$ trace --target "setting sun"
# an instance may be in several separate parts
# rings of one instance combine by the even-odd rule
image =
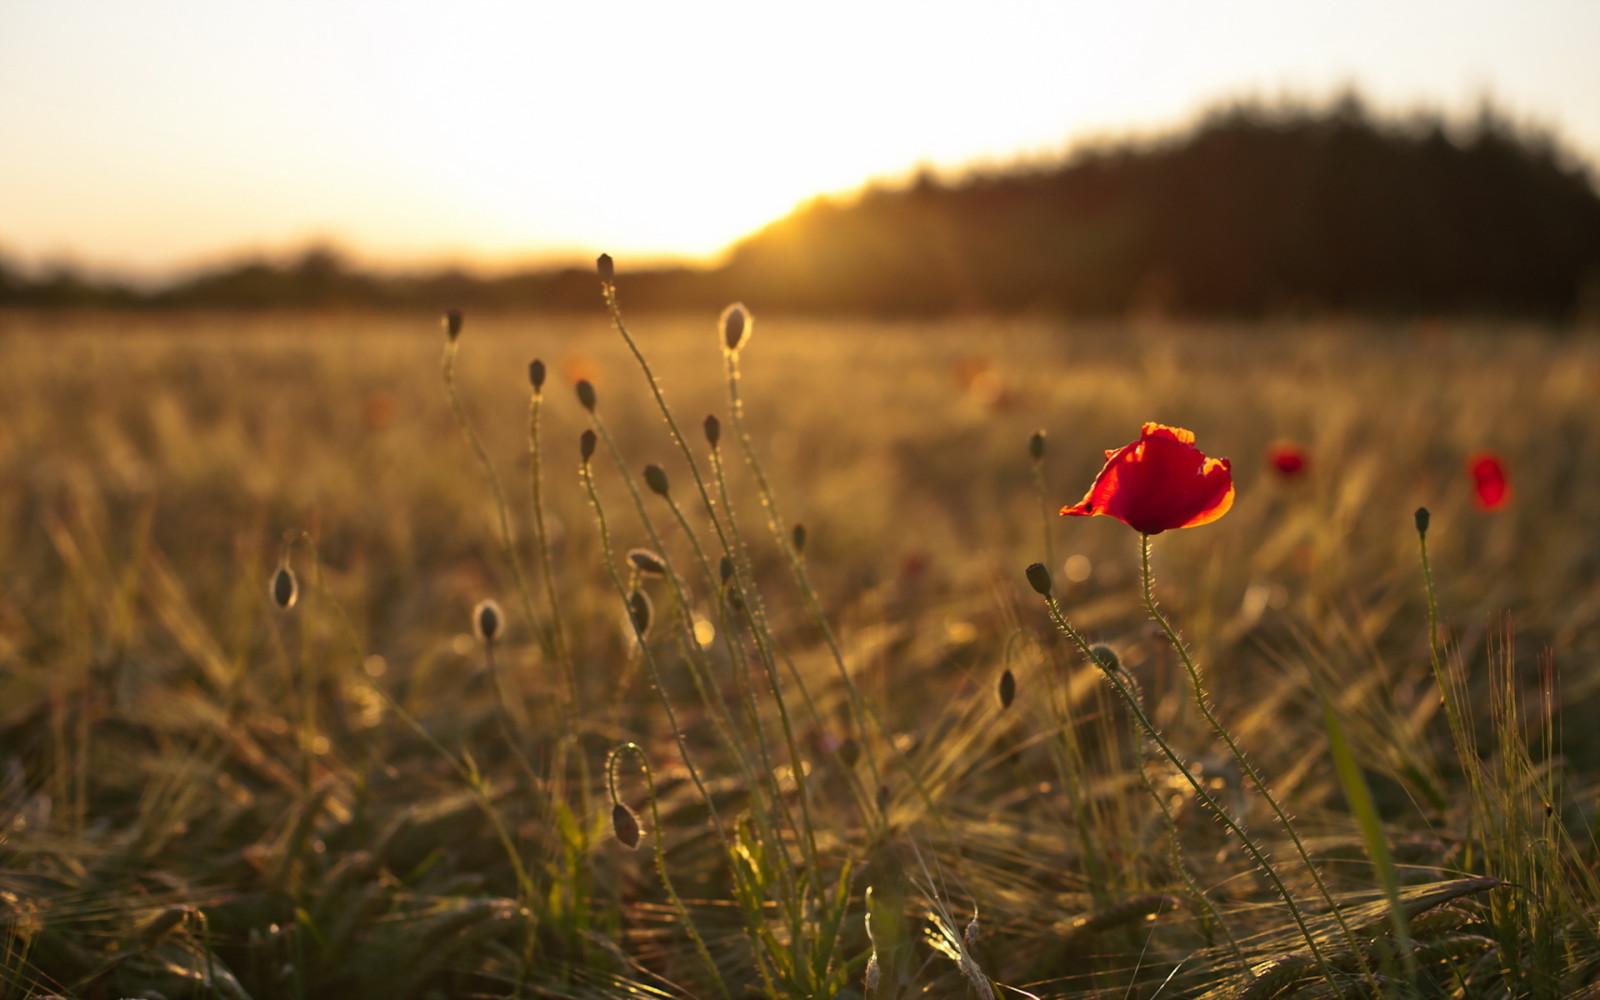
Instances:
[[[811,196],[853,190],[868,181],[1060,153],[1073,141],[1167,129],[1217,101],[1249,95],[1325,98],[1354,83],[1386,107],[1440,107],[1464,115],[1487,94],[1513,113],[1551,124],[1586,158],[1600,151],[1600,74],[1584,43],[1600,34],[1600,7],[1556,4],[1463,12],[1451,5],[1351,6],[1006,4],[984,10],[923,4],[821,4],[797,13],[747,4],[607,5],[372,3],[351,0],[315,5],[205,4],[180,0],[128,6],[66,0],[0,8],[0,127],[8,147],[0,166],[0,251],[33,265],[61,259],[131,274],[156,274],[240,252],[281,252],[319,239],[386,266],[454,262],[494,266],[612,252],[632,258],[708,258]]]

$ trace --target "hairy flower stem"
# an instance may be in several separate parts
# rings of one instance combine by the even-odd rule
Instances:
[[[632,754],[639,762],[644,772],[652,825],[651,836],[655,865],[658,875],[685,930],[691,939],[697,954],[706,967],[724,1000],[731,1000],[726,984],[702,937],[669,875],[662,843],[662,827],[652,771],[646,754],[638,744],[629,742],[614,749],[608,757],[605,769],[611,798],[614,803],[620,801],[617,794],[615,770],[618,759],[624,754]]]
[[[453,339],[447,342],[442,362],[442,373],[445,390],[456,419],[485,472],[495,498],[500,530],[500,538],[503,555],[513,574],[526,619],[548,654],[554,656],[538,628],[531,595],[514,546],[504,488],[488,454],[471,424],[455,384],[454,367],[459,341]],[[560,732],[559,746],[566,747],[571,741],[571,714],[558,711]]]
[[[623,319],[614,281],[602,280],[602,293],[613,323],[644,374],[654,399],[668,426],[669,433],[681,452],[699,492],[703,506],[725,552],[739,551],[719,518],[707,485],[691,450],[662,392],[653,370],[629,331]],[[762,659],[769,678],[787,744],[791,755],[790,770],[797,789],[805,826],[808,865],[816,885],[822,885],[821,872],[817,859],[809,802],[810,794],[787,706],[770,649],[762,648]],[[735,559],[740,592],[752,596],[756,589],[747,566],[739,566]]]
[[[1210,705],[1199,670],[1191,654],[1155,601],[1150,557],[1152,536],[1141,533],[1141,566],[1143,595],[1146,609],[1178,654],[1191,682],[1194,700],[1213,731],[1226,745],[1237,763],[1256,789],[1268,803],[1297,850],[1299,856],[1344,935],[1352,953],[1364,976],[1376,989],[1377,981],[1368,964],[1359,942],[1332,896],[1282,805],[1269,788],[1257,769],[1251,764],[1231,734],[1216,716]]]
[[[543,395],[536,391],[530,395],[529,414],[529,446],[530,458],[529,485],[533,514],[532,526],[550,608],[553,646],[566,690],[569,714],[576,718],[580,708],[580,699],[570,647],[566,635],[564,621],[550,555],[543,503],[542,467],[539,429]]]
[[[1112,668],[1095,656],[1088,640],[1068,622],[1053,595],[1045,593],[1044,597],[1053,622],[1057,628],[1077,645],[1085,657],[1098,667],[1128,707],[1136,722],[1190,786],[1196,797],[1239,841],[1247,853],[1284,902],[1328,983],[1337,992],[1343,987],[1295,900],[1277,872],[1251,837],[1217,800],[1170,745],[1147,715],[1118,669]]]

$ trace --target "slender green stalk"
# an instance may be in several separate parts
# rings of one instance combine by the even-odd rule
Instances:
[[[1228,923],[1191,872],[1184,858],[1175,818],[1164,797],[1151,780],[1145,766],[1145,733],[1137,728],[1132,732],[1133,740],[1134,764],[1143,785],[1160,810],[1167,833],[1170,863],[1196,901],[1205,910],[1213,925],[1221,930],[1230,951],[1245,977],[1250,977],[1250,966]],[[1127,684],[1129,696],[1142,707],[1143,702],[1142,691],[1137,679],[1127,672],[1120,672],[1120,677]]]
[[[549,604],[554,652],[563,676],[570,716],[576,718],[581,706],[575,668],[566,634],[563,614],[550,554],[543,502],[542,461],[540,442],[540,420],[542,405],[542,392],[536,387],[530,396],[528,434],[530,459],[529,488],[533,514],[532,524],[536,548],[545,583],[546,595]]]
[[[1329,985],[1337,991],[1343,987],[1291,893],[1275,869],[1251,837],[1192,772],[1187,763],[1179,756],[1144,712],[1142,706],[1128,686],[1119,669],[1114,670],[1096,656],[1086,638],[1068,622],[1053,594],[1043,593],[1052,620],[1058,629],[1077,645],[1086,658],[1098,667],[1128,707],[1136,722],[1190,786],[1196,797],[1237,839],[1283,901]]]
[[[726,984],[704,940],[673,883],[666,864],[662,838],[662,828],[653,776],[647,755],[637,743],[629,742],[614,749],[607,758],[606,771],[609,794],[614,805],[620,802],[616,786],[616,763],[623,754],[632,754],[639,762],[645,776],[652,827],[651,833],[654,859],[657,873],[686,932],[690,937],[697,954],[705,965],[724,1000],[731,1000]]]
[[[500,539],[503,555],[513,574],[525,615],[536,636],[543,645],[546,641],[538,627],[531,594],[515,550],[510,524],[508,505],[502,483],[487,452],[472,425],[456,387],[454,375],[454,367],[459,341],[453,338],[447,341],[441,367],[445,390],[456,419],[473,451],[484,469],[495,499],[500,531]],[[571,723],[563,716],[560,724],[565,729]]]
[[[1377,989],[1377,980],[1368,965],[1359,941],[1343,915],[1289,817],[1256,768],[1250,763],[1233,737],[1211,708],[1198,667],[1188,649],[1155,601],[1150,558],[1151,535],[1141,533],[1141,576],[1145,606],[1179,656],[1190,679],[1195,702],[1215,734],[1224,741],[1239,766],[1269,805],[1293,843],[1303,863],[1342,931],[1364,977]]]

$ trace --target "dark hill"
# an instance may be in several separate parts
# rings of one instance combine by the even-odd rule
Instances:
[[[871,189],[851,202],[815,201],[738,244],[728,265],[729,279],[749,301],[789,307],[906,312],[1036,308],[1100,312],[1154,304],[1185,313],[1255,313],[1284,308],[1401,311],[1487,311],[1564,316],[1600,278],[1600,199],[1583,171],[1564,164],[1552,144],[1487,115],[1465,139],[1453,139],[1439,122],[1382,127],[1348,103],[1324,114],[1237,108],[1211,116],[1186,136],[1156,144],[1089,151],[1060,167],[989,174],[945,186],[924,175],[907,189]]]
[[[873,186],[850,198],[818,198],[735,245],[724,268],[625,272],[624,297],[630,307],[714,309],[737,297],[759,309],[914,314],[967,310],[1109,312],[1149,308],[1190,315],[1250,315],[1282,311],[1481,312],[1563,319],[1600,307],[1600,199],[1588,175],[1550,141],[1487,111],[1470,127],[1450,128],[1438,117],[1380,123],[1349,97],[1328,110],[1232,106],[1163,141],[1102,146],[1050,165],[1010,168],[943,183],[925,175],[906,187]],[[458,271],[399,276],[362,274],[332,252],[315,248],[291,262],[244,261],[147,293],[79,278],[67,269],[33,281],[0,263],[0,305],[294,306],[595,308],[598,286],[587,270],[531,271],[490,279]]]

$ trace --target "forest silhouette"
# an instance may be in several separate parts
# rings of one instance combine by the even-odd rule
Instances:
[[[1208,113],[1180,132],[1151,140],[1098,144],[1049,163],[1014,165],[944,181],[924,171],[908,184],[873,184],[852,195],[819,197],[738,242],[716,268],[676,267],[627,272],[627,300],[634,309],[709,309],[739,297],[757,308],[806,312],[902,315],[1035,311],[1105,314],[1152,311],[1177,316],[1248,316],[1319,312],[1496,314],[1562,321],[1594,313],[1600,300],[1600,199],[1590,174],[1551,137],[1485,107],[1473,122],[1452,124],[1436,114],[1381,120],[1348,94],[1327,107],[1236,103]],[[459,269],[407,274],[365,272],[333,249],[314,246],[287,262],[258,259],[231,262],[151,290],[87,278],[67,266],[34,277],[0,261],[0,305],[205,308],[438,308],[442,303],[481,308],[591,309],[598,293],[588,265],[482,276]]]

